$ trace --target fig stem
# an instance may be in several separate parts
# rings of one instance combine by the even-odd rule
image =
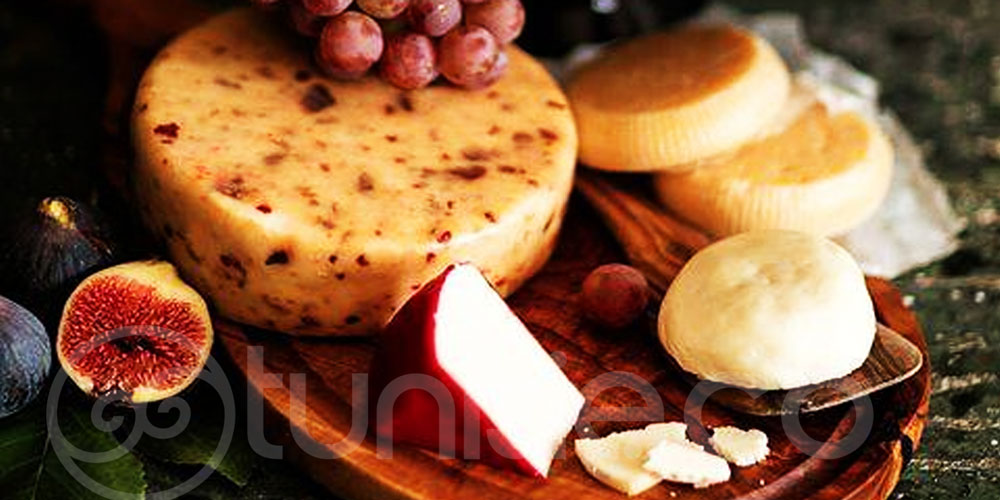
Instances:
[[[76,228],[71,216],[71,209],[62,201],[56,198],[45,198],[40,205],[40,210],[42,213],[58,223],[62,227],[66,229],[71,230]]]

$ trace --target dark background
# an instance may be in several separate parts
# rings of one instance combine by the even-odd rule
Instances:
[[[1000,368],[1000,218],[997,214],[1000,189],[1000,2],[981,0],[837,0],[804,2],[791,0],[735,1],[730,4],[751,11],[777,9],[799,11],[816,46],[840,55],[883,82],[883,104],[896,111],[924,149],[931,171],[945,182],[957,212],[968,220],[960,251],[944,260],[895,280],[913,302],[930,341],[936,391],[923,444],[906,472],[894,498],[1000,498],[1000,386],[995,375]],[[0,228],[8,226],[41,197],[60,194],[94,203],[113,215],[114,230],[125,240],[141,240],[127,204],[105,172],[115,172],[113,150],[122,137],[113,135],[104,109],[110,69],[106,32],[92,20],[86,2],[7,1],[0,3]],[[528,1],[530,23],[520,43],[538,55],[559,56],[577,42],[603,40],[647,30],[695,12],[704,2],[645,2],[625,0],[615,13],[595,14],[589,1]],[[295,498],[330,496],[294,469],[282,463],[261,460],[249,485],[238,489],[214,480],[195,492],[196,497]],[[185,471],[152,460],[145,462],[148,481],[165,483],[184,478]],[[200,0],[212,9],[228,3],[222,0]],[[971,384],[961,384],[984,374],[987,378]]]

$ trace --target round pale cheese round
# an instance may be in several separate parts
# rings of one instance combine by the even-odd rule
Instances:
[[[690,163],[734,148],[749,139],[779,112],[789,92],[789,73],[779,55],[767,42],[749,32],[732,26],[692,25],[677,30],[645,36],[610,48],[572,74],[568,90],[580,132],[580,158],[583,163],[601,169],[621,171],[670,171],[691,167]]]
[[[798,85],[784,110],[759,138],[732,152],[699,162],[698,167],[682,174],[661,174],[655,178],[655,188],[661,200],[677,214],[720,236],[756,229],[788,229],[829,236],[845,233],[872,215],[888,193],[892,175],[893,151],[889,141],[876,123],[852,111],[832,112],[816,98],[815,91]]]
[[[509,294],[541,267],[553,248],[571,188],[577,145],[575,128],[565,96],[541,64],[512,46],[507,49],[511,61],[505,77],[489,89],[469,91],[442,84],[412,92],[401,91],[372,76],[357,82],[338,82],[318,76],[305,46],[278,23],[248,9],[220,15],[180,36],[158,55],[139,86],[133,122],[137,162],[137,188],[146,221],[166,240],[170,254],[184,275],[224,316],[257,326],[296,333],[330,335],[376,333],[411,294],[454,261],[476,264],[501,294]]]
[[[744,233],[712,244],[694,256],[683,268],[668,290],[659,312],[659,337],[664,347],[683,369],[704,379],[743,387],[769,390],[795,388],[845,376],[863,364],[874,341],[876,326],[873,304],[867,291],[863,274],[849,253],[828,239],[798,232],[770,230]]]

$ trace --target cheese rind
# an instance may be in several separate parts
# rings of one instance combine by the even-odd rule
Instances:
[[[715,451],[731,463],[740,467],[747,467],[763,461],[769,453],[767,435],[762,431],[755,429],[746,431],[733,427],[725,426],[715,428],[709,442]]]
[[[146,223],[165,240],[171,258],[185,276],[224,316],[260,327],[302,334],[333,335],[371,334],[382,328],[407,297],[453,262],[474,262],[503,295],[509,294],[541,267],[553,249],[570,192],[577,148],[575,127],[565,96],[541,64],[514,47],[509,47],[510,65],[505,77],[488,89],[472,92],[445,85],[405,93],[372,76],[357,82],[339,82],[317,77],[307,53],[273,20],[249,10],[234,10],[214,18],[180,36],[155,58],[138,89],[133,119],[137,190]]]

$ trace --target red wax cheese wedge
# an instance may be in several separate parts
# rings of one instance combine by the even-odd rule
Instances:
[[[370,411],[381,442],[405,443],[433,449],[459,458],[477,460],[542,478],[547,475],[552,459],[576,421],[585,399],[477,269],[468,264],[450,267],[411,298],[389,323],[371,370]]]

